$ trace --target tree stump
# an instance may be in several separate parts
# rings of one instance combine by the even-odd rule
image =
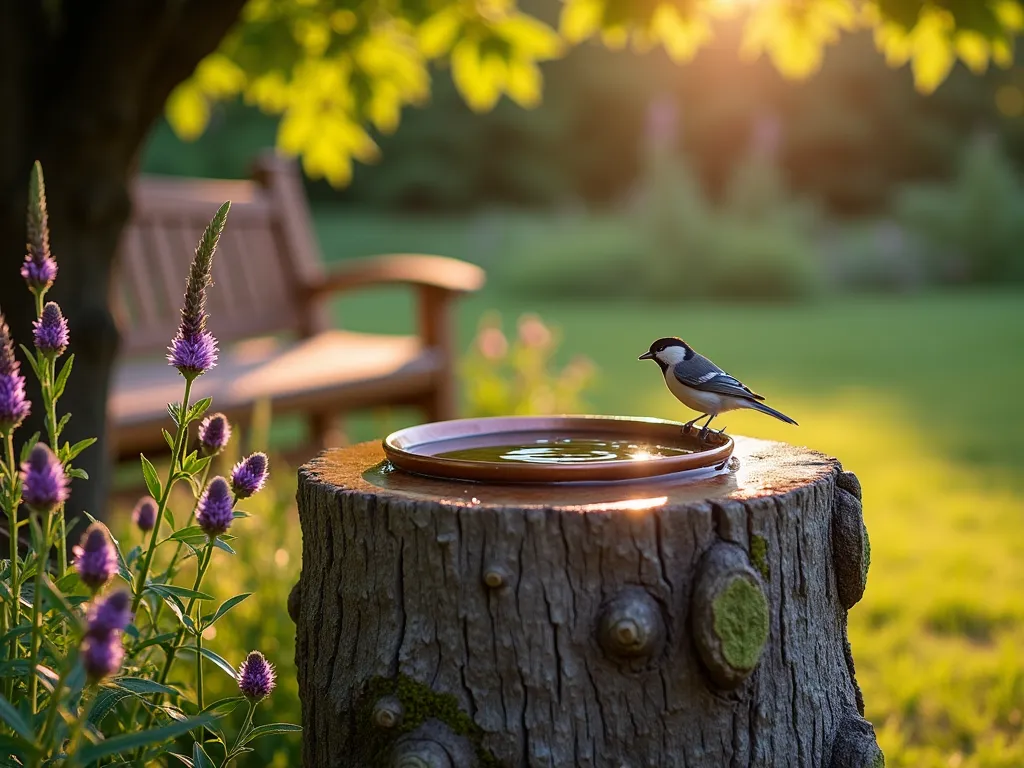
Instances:
[[[857,479],[832,458],[784,444],[740,438],[728,471],[699,480],[525,487],[451,483],[391,470],[377,442],[326,452],[300,470],[298,500],[303,538],[303,568],[288,605],[298,631],[296,657],[303,714],[305,765],[407,768],[518,766],[793,766],[877,768],[885,762],[865,719],[847,636],[847,612],[864,592],[869,555]]]

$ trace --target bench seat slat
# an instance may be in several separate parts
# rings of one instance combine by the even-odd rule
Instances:
[[[194,381],[193,400],[212,396],[215,410],[244,419],[249,417],[254,403],[270,398],[275,413],[344,410],[387,401],[398,402],[412,400],[426,391],[441,372],[442,362],[433,350],[423,348],[416,337],[356,333],[331,330],[297,342],[270,338],[254,339],[231,346],[214,369]],[[115,368],[114,389],[109,408],[110,416],[118,426],[118,451],[123,454],[163,446],[160,428],[173,428],[166,410],[167,403],[181,399],[183,379],[164,359],[124,360]]]

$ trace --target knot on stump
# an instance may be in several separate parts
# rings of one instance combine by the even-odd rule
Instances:
[[[477,768],[478,762],[475,750],[467,739],[454,733],[446,724],[434,719],[426,721],[419,727],[398,739],[393,746],[388,768]]]
[[[715,684],[726,689],[734,688],[744,681],[758,664],[768,637],[768,604],[762,585],[744,550],[737,545],[722,542],[711,548],[703,557],[700,563],[692,599],[692,633],[701,659]]]
[[[623,590],[605,606],[601,613],[597,630],[598,640],[605,653],[614,658],[632,659],[653,656],[660,650],[664,642],[666,631],[661,609],[658,603],[646,590],[635,586]]]
[[[830,768],[884,768],[885,758],[877,743],[873,728],[870,723],[861,717],[853,716],[842,719],[833,746]]]
[[[380,728],[389,729],[397,727],[402,723],[404,716],[404,708],[397,696],[391,695],[380,698],[375,704],[371,716],[374,724]]]
[[[870,561],[870,544],[862,513],[862,504],[859,497],[860,485],[853,473],[843,472],[837,476],[832,518],[832,554],[840,603],[848,610],[861,599],[865,590]]]
[[[506,569],[499,565],[490,564],[486,567],[483,576],[484,584],[491,589],[498,589],[509,583],[509,575]]]

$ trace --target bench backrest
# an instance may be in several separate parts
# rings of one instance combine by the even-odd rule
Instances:
[[[122,353],[132,355],[159,353],[167,346],[177,327],[188,268],[201,233],[223,201],[233,201],[213,266],[214,285],[209,292],[210,329],[222,343],[281,331],[308,335],[323,328],[323,317],[303,299],[303,287],[316,280],[322,268],[312,223],[297,167],[293,162],[267,154],[259,159],[252,181],[230,181],[173,177],[139,176],[132,190],[133,213],[120,239],[113,302],[122,338]]]

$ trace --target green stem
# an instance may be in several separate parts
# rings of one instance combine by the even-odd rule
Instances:
[[[178,629],[177,634],[167,653],[164,665],[157,680],[161,685],[165,683],[169,675],[178,651],[182,646],[186,630],[183,626]],[[193,591],[199,591],[204,577],[211,561],[214,546],[211,540],[204,551],[193,586]],[[196,598],[190,598],[184,614],[190,616],[196,602]],[[201,631],[197,636],[197,655],[201,655]],[[152,725],[154,714],[152,710],[147,718],[146,729]],[[198,630],[198,621],[196,625]]]
[[[196,670],[197,692],[197,703],[198,711],[202,712],[205,707],[203,664],[203,639],[201,631],[196,634]],[[205,740],[205,728],[201,726],[199,730],[199,743],[202,744]]]
[[[185,419],[193,379],[187,378],[179,418],[180,423],[177,428],[172,453],[172,459],[167,479],[159,500],[156,518],[149,544],[136,584],[135,594],[132,605],[132,614],[137,615],[156,547],[164,511],[166,507],[173,485],[172,481],[176,473],[180,449],[187,431],[188,423]]]
[[[13,430],[8,430],[6,434],[5,447],[8,470],[9,492],[9,503],[8,518],[10,554],[10,580],[12,597],[10,629],[15,629],[20,623],[20,597],[21,589],[19,569],[18,532],[18,501],[15,497],[14,489],[17,483],[17,471],[15,460],[13,442]],[[18,658],[18,641],[16,637],[11,639],[10,659]]]
[[[48,555],[51,544],[49,535],[51,523],[49,510],[46,514],[45,524],[41,526],[39,537],[43,540],[36,542],[36,559],[35,586],[32,604],[32,614],[29,675],[29,696],[31,703],[31,711],[33,715],[38,714],[38,677],[36,672],[41,636],[41,610],[43,575],[48,566]],[[33,538],[36,538],[36,527],[33,525]]]
[[[228,753],[225,760],[225,764],[229,761],[239,748],[242,742],[248,734],[251,729],[253,718],[257,703],[250,700],[247,714],[243,724],[237,735],[234,745]]]
[[[194,520],[202,490],[205,488],[211,468],[212,461],[204,471],[202,476],[200,496],[197,496],[192,508],[188,519],[184,525],[185,528],[191,525]],[[169,579],[173,575],[175,566],[184,546],[183,542],[179,541],[173,553],[169,564],[166,570]],[[152,621],[152,625],[155,630],[158,626],[158,622],[164,604],[161,600],[157,605]]]
[[[47,737],[54,726],[59,708],[60,698],[69,670],[66,664],[51,695],[48,710],[47,718],[43,728],[40,740],[45,749]]]

